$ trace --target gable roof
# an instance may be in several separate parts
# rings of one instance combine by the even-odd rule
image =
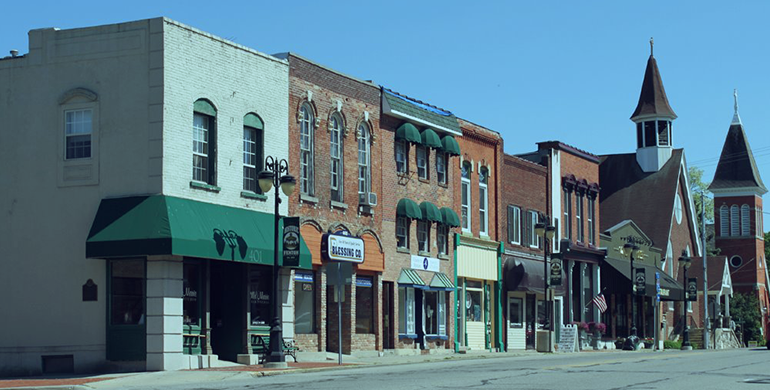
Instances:
[[[635,153],[608,155],[602,156],[599,168],[601,188],[600,193],[600,207],[601,211],[600,228],[603,233],[624,220],[630,219],[660,248],[665,252],[668,246],[675,197],[679,175],[683,168],[683,149],[673,149],[671,158],[658,172],[644,173],[637,162]]]
[[[739,120],[734,120],[728,131],[714,178],[708,190],[714,190],[740,188],[757,188],[761,193],[766,193],[767,189],[761,179],[756,163],[743,127]]]
[[[722,291],[724,286],[725,291],[732,295],[732,283],[726,256],[707,256],[707,278],[708,290],[712,292],[717,292]],[[698,257],[693,257],[690,269],[688,271],[688,277],[698,277],[698,290],[702,291],[703,263],[702,258]]]
[[[648,60],[638,104],[634,112],[631,117],[631,121],[639,117],[649,116],[678,118],[669,104],[662,81],[656,60],[651,54]]]

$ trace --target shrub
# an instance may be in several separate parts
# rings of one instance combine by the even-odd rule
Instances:
[[[681,349],[681,341],[664,340],[664,349]]]

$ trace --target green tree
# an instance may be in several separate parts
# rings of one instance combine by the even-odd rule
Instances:
[[[751,341],[761,341],[762,337],[761,332],[761,317],[759,300],[756,295],[752,294],[734,293],[730,302],[730,313],[734,322],[741,326],[744,342]]]
[[[701,215],[703,208],[701,206],[705,197],[705,213],[707,226],[714,223],[714,202],[710,192],[708,190],[709,182],[703,182],[703,170],[694,166],[688,169],[690,191],[693,198],[695,208],[694,212],[696,216],[698,234],[700,237],[703,228]],[[713,238],[714,232],[712,228],[712,232],[707,232],[707,251],[709,255],[715,255],[719,254],[719,249],[715,248]]]
[[[770,232],[766,232],[764,233],[765,253],[765,259],[767,263],[767,264],[770,268]]]

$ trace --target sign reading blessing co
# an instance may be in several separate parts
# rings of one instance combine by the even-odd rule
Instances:
[[[364,262],[364,243],[362,239],[355,237],[331,234],[326,234],[326,241],[325,252],[329,260],[345,261],[349,262],[362,263]]]

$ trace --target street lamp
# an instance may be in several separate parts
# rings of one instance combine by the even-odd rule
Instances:
[[[543,276],[544,296],[546,301],[545,310],[546,310],[545,317],[549,325],[548,328],[548,352],[553,352],[552,335],[554,324],[553,312],[551,308],[552,301],[549,296],[548,269],[548,263],[549,245],[555,234],[555,227],[549,224],[550,218],[551,217],[545,216],[542,222],[537,223],[535,226],[535,231],[536,235],[544,238],[544,272]]]
[[[281,201],[278,190],[279,186],[287,197],[293,193],[296,183],[295,177],[288,175],[288,162],[284,159],[278,159],[268,155],[265,159],[265,169],[259,173],[258,178],[259,185],[264,194],[268,194],[271,189],[275,186],[274,207],[274,252],[272,301],[271,308],[272,325],[270,330],[269,349],[269,355],[266,360],[265,368],[288,368],[282,349],[283,340],[281,322],[281,303],[279,297],[279,228],[279,205]],[[281,175],[285,171],[287,174]]]
[[[693,350],[689,340],[689,327],[687,321],[687,314],[686,307],[683,306],[683,342],[681,348],[683,350]],[[688,256],[686,256],[686,252],[683,252],[681,257],[679,259],[679,263],[683,265],[684,271],[684,283],[686,287],[688,284],[687,272],[691,265],[692,259]],[[689,302],[689,293],[687,288],[685,288],[685,301],[684,305],[687,305]]]
[[[631,283],[632,302],[635,300],[636,286],[634,282],[634,265],[633,265],[635,258],[640,259],[642,258],[643,253],[639,246],[629,241],[621,248],[621,252],[624,256],[628,256],[630,260],[630,275],[629,279]],[[631,336],[637,336],[636,319],[636,312],[632,303],[631,308],[632,314],[632,319]]]

